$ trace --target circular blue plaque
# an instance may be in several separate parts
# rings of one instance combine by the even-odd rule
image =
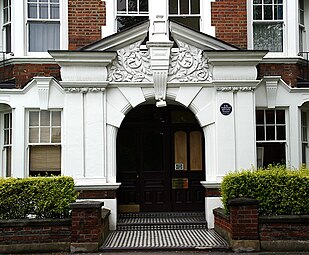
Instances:
[[[220,110],[221,114],[225,115],[226,116],[230,114],[231,114],[232,110],[232,106],[228,103],[223,103],[222,105],[221,103]]]

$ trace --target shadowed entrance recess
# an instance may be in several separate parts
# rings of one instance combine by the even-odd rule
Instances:
[[[193,212],[194,213],[187,212],[183,213],[152,213],[130,214],[120,214],[118,218],[117,230],[110,233],[101,249],[102,251],[115,250],[126,250],[130,249],[134,250],[157,249],[196,249],[219,250],[224,250],[228,249],[228,245],[224,239],[213,230],[208,230],[206,224],[203,213]]]
[[[118,208],[120,212],[165,212],[204,211],[204,189],[199,181],[205,180],[204,143],[204,135],[202,130],[193,113],[187,109],[179,106],[169,106],[162,108],[158,108],[153,105],[146,105],[137,107],[129,112],[123,122],[118,132],[117,139],[117,182],[121,183],[117,196]]]

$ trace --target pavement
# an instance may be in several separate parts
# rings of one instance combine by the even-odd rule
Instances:
[[[196,251],[127,251],[115,252],[111,251],[107,252],[89,253],[74,253],[74,255],[143,255],[145,254],[150,255],[199,255],[203,254],[208,255],[309,255],[309,252],[249,252],[245,253],[229,252],[222,252],[202,251],[198,251],[194,250]],[[22,254],[25,255],[68,255],[71,253],[37,253],[35,254]]]

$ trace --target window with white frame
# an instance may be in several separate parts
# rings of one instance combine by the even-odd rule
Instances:
[[[4,121],[3,124],[3,164],[4,162],[3,166],[5,170],[5,175],[6,177],[10,177],[11,175],[11,163],[12,143],[12,113],[4,113],[3,116]]]
[[[7,52],[7,53],[11,52],[11,0],[4,0],[3,3],[3,35],[4,41],[3,39],[4,46],[3,51]]]
[[[301,114],[301,132],[302,150],[302,163],[305,164],[306,164],[306,159],[307,159],[306,155],[308,144],[308,138],[307,131],[308,133],[307,124],[307,112],[302,111]]]
[[[116,17],[117,25],[117,32],[121,31],[129,27],[131,27],[135,25],[140,22],[147,21],[149,17],[149,11],[148,0],[117,0],[117,13]]]
[[[29,173],[31,176],[40,175],[51,175],[49,174],[57,175],[61,173],[61,111],[29,111],[29,139],[28,143],[29,147]]]
[[[283,52],[283,27],[284,23],[283,14],[283,0],[253,0],[253,44],[255,50],[268,50],[272,52]]]
[[[285,148],[286,142],[286,132],[285,109],[260,109],[256,111],[256,129],[257,153],[258,153],[257,157],[258,167],[266,166],[270,164],[284,164],[286,161],[286,152]]]
[[[200,31],[200,0],[169,0],[169,19],[173,21],[175,21],[189,27],[198,31]]]
[[[298,4],[299,15],[298,19],[299,27],[299,52],[303,52],[305,49],[305,14],[304,0],[299,0],[298,2],[299,6]]]
[[[27,0],[27,13],[28,21],[27,19],[28,35],[28,52],[45,52],[48,50],[54,50],[60,48],[60,0]]]

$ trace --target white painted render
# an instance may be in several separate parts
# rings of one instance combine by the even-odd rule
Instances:
[[[13,116],[12,175],[16,177],[26,177],[28,173],[28,111],[32,109],[62,109],[62,174],[72,176],[75,180],[77,189],[88,189],[116,190],[121,184],[116,182],[116,144],[117,132],[127,113],[138,105],[155,103],[180,104],[193,112],[204,131],[205,143],[205,178],[202,182],[204,188],[218,186],[226,173],[235,170],[252,168],[256,167],[255,108],[286,108],[287,118],[287,160],[291,167],[298,167],[301,163],[300,107],[309,100],[309,89],[292,89],[278,77],[265,77],[261,81],[257,79],[256,65],[262,60],[267,52],[241,51],[205,35],[198,40],[191,41],[186,35],[191,32],[196,39],[201,35],[174,24],[171,32],[179,46],[179,51],[186,52],[187,60],[192,61],[190,67],[181,67],[175,77],[168,73],[173,58],[177,52],[170,51],[167,59],[166,53],[172,45],[166,41],[156,41],[158,37],[154,34],[152,44],[148,46],[153,50],[153,54],[141,53],[138,44],[125,45],[123,40],[116,41],[103,42],[93,49],[78,52],[64,51],[52,51],[51,55],[61,67],[62,82],[57,81],[52,78],[36,77],[22,90],[0,90],[0,104],[11,106]],[[206,218],[211,228],[213,226],[212,209],[221,204],[220,198],[206,198]],[[111,227],[115,229],[117,210],[117,199],[105,199],[105,205],[112,210]],[[142,63],[151,71],[155,71],[149,77],[139,70],[136,63],[143,54],[149,55],[149,62]],[[146,35],[148,26],[141,26],[141,33],[129,34],[130,38],[129,43],[140,40],[141,34]],[[117,58],[129,52],[133,56],[129,64],[118,65]],[[231,115],[220,114],[220,106],[224,103],[229,103],[232,107]],[[136,71],[136,76],[129,76]],[[127,80],[119,79],[126,76]],[[197,64],[204,64],[200,68]],[[180,75],[185,72],[185,76]]]

